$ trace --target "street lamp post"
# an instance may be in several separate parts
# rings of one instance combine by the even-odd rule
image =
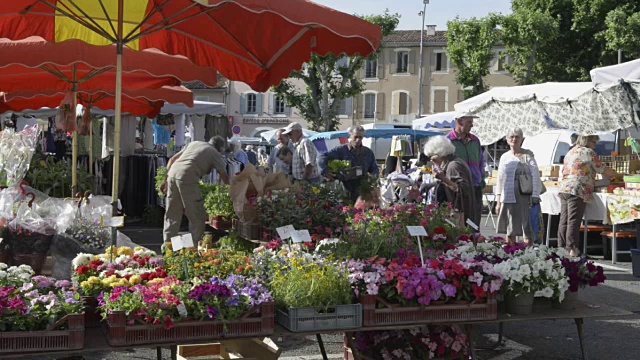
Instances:
[[[419,76],[419,96],[418,113],[418,117],[422,116],[423,89],[423,54],[424,32],[425,24],[426,6],[429,2],[429,0],[423,0],[424,9],[418,14],[422,16],[422,25],[420,35],[420,53]]]

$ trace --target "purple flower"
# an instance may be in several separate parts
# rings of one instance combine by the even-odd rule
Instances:
[[[78,301],[76,298],[76,293],[72,291],[63,291],[64,297],[65,297],[65,301],[67,304],[74,305],[78,303]]]
[[[452,298],[456,296],[457,290],[455,286],[453,285],[447,284],[442,287],[442,291],[444,292],[446,296]]]
[[[32,281],[34,281],[35,282],[37,287],[41,289],[52,287],[54,286],[54,279],[44,276],[39,275],[37,276],[32,277]]]
[[[215,319],[218,315],[218,311],[214,307],[210,306],[208,307],[207,308],[207,313],[209,318],[211,319]]]
[[[72,287],[72,283],[68,280],[59,280],[55,282],[55,287],[61,289],[67,289]]]

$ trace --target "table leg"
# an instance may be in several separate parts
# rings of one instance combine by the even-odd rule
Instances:
[[[177,347],[176,345],[172,345],[170,348],[171,354],[171,360],[177,360]]]
[[[157,360],[162,360],[162,348],[160,347],[156,347],[156,356]]]
[[[359,354],[356,350],[356,348],[354,340],[353,341],[354,333],[352,332],[349,332],[345,333],[347,337],[347,343],[352,352],[353,358],[355,360],[362,360],[362,359]]]
[[[498,337],[497,341],[493,344],[489,346],[485,347],[476,347],[476,349],[480,350],[484,350],[493,351],[502,345],[504,332],[504,324],[503,322],[499,322]]]
[[[470,352],[471,360],[476,360],[478,359],[476,355],[475,342],[473,336],[473,324],[465,324],[465,328],[469,342],[469,348]]]
[[[584,222],[584,227],[585,229],[583,237],[583,249],[582,253],[586,256],[587,254],[587,250],[588,232],[588,221],[585,214],[585,216],[583,216]]]
[[[321,335],[320,333],[317,333],[316,336],[323,360],[328,360],[328,358],[326,352]]]
[[[551,226],[552,214],[548,214],[547,228],[546,231],[546,246],[549,247],[550,247],[550,242],[551,242],[550,238],[551,232]]]
[[[617,234],[616,236],[617,229],[617,225],[614,224],[612,229],[613,235],[611,243],[612,248],[611,251],[611,256],[612,262],[614,265],[617,261]]]
[[[588,360],[587,353],[584,340],[583,323],[583,319],[581,318],[575,318],[574,320],[576,324],[578,332],[580,344],[582,355],[582,359],[584,360]]]

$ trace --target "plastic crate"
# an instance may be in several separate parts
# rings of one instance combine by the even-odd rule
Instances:
[[[84,345],[85,328],[84,323],[84,314],[68,314],[44,331],[1,332],[0,333],[0,354],[13,353],[22,353],[48,351],[53,351],[74,350],[83,349]]]
[[[277,323],[283,326],[287,329],[293,332],[299,332],[321,330],[335,330],[360,328],[362,325],[362,304],[352,304],[350,305],[339,305],[331,307],[313,307],[289,308],[287,313],[281,310],[277,310],[276,317]]]
[[[632,272],[633,276],[638,277],[640,277],[640,249],[631,249],[632,267]]]
[[[259,337],[272,335],[275,328],[274,302],[260,304],[261,305],[240,319],[229,321],[186,321],[176,322],[174,327],[166,330],[163,325],[142,324],[134,325],[127,325],[127,317],[123,311],[112,312],[108,314],[107,323],[107,341],[112,346],[122,346],[176,342],[186,342],[238,337]]]
[[[497,319],[498,312],[497,305],[497,298],[495,293],[488,293],[486,302],[478,303],[445,304],[439,305],[431,304],[431,305],[419,307],[406,307],[391,305],[378,296],[366,295],[361,297],[360,301],[363,306],[364,317],[363,322],[363,327],[373,326],[440,323],[450,324],[458,322],[493,320]],[[378,308],[379,303],[384,307]]]

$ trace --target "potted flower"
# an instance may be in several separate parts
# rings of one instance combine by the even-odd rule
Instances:
[[[361,305],[353,304],[353,294],[347,274],[343,270],[342,263],[306,256],[300,253],[291,253],[284,260],[284,265],[274,266],[272,270],[273,276],[269,284],[270,289],[276,301],[277,312],[276,317],[277,322],[291,331],[300,331],[357,328],[361,326]]]
[[[33,276],[35,272],[31,267],[24,265],[9,268],[4,264],[0,264],[0,331],[2,332],[4,345],[0,349],[0,353],[7,353],[33,350],[62,350],[81,349],[84,344],[84,318],[82,312],[83,305],[79,294],[73,290],[71,282],[66,280],[57,281],[53,278],[42,276]],[[41,338],[42,342],[34,343],[26,340],[33,337]],[[65,340],[68,344],[66,348],[59,347],[60,342]]]
[[[504,276],[503,289],[507,306],[507,311],[513,314],[529,314],[532,310],[534,297],[552,298],[557,296],[561,302],[564,298],[564,294],[569,285],[564,269],[559,262],[549,259],[545,246],[540,249],[530,248],[516,252],[512,257],[494,265],[495,270]]]
[[[236,216],[232,200],[229,193],[229,185],[213,185],[211,191],[208,192],[204,198],[204,203],[205,209],[211,220],[211,226],[219,230],[224,230],[231,229],[232,221]]]
[[[196,280],[192,283],[185,283],[174,277],[153,279],[144,285],[114,287],[99,298],[102,313],[107,322],[109,343],[114,346],[155,343],[162,343],[167,341],[194,340],[209,339],[226,336],[269,335],[273,330],[273,304],[270,293],[256,280],[239,276],[231,276],[225,279],[215,277],[207,280]],[[126,335],[134,332],[136,336]]]
[[[568,279],[569,286],[567,290],[564,294],[564,301],[560,300],[560,296],[554,297],[553,305],[563,308],[573,306],[578,299],[578,290],[587,286],[596,286],[606,280],[602,266],[597,266],[592,262],[585,258],[571,257],[557,257],[556,260],[560,262],[564,268],[565,274]]]

